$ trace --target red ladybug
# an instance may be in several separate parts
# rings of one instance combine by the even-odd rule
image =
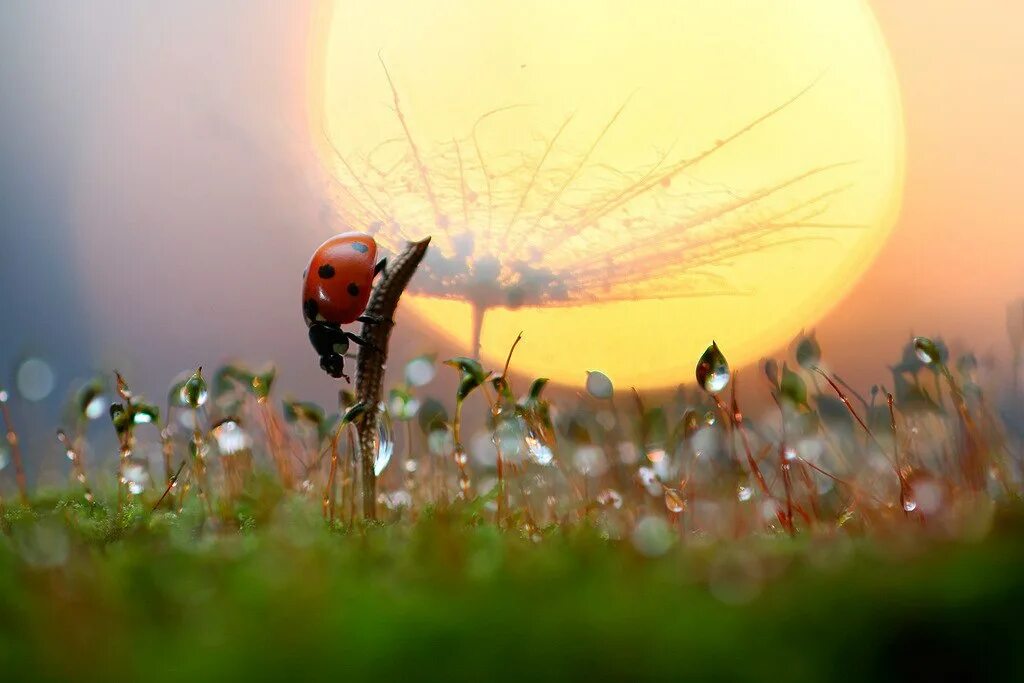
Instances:
[[[320,357],[321,367],[332,376],[348,379],[343,370],[343,358],[348,349],[349,341],[362,345],[368,343],[363,338],[340,329],[341,325],[354,322],[373,323],[380,322],[377,316],[363,315],[371,293],[373,280],[386,267],[386,258],[376,262],[377,245],[371,236],[357,232],[349,232],[334,236],[322,244],[314,253],[304,274],[303,295],[303,314],[309,329],[310,340]]]

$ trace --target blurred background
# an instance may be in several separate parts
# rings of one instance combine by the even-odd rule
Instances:
[[[338,219],[310,135],[307,84],[313,3],[239,0],[132,3],[92,0],[61,3],[3,3],[0,7],[0,86],[5,94],[0,116],[0,382],[24,394],[16,412],[23,434],[41,434],[47,444],[62,402],[75,379],[117,367],[144,393],[161,398],[174,375],[201,363],[211,367],[230,359],[278,364],[284,389],[326,402],[338,387],[319,370],[307,342],[297,301],[299,276],[316,241],[307,225],[329,232]],[[1024,10],[996,0],[875,1],[871,4],[890,51],[902,95],[906,135],[906,180],[901,214],[882,253],[845,298],[814,326],[833,368],[862,387],[884,379],[911,333],[941,336],[954,348],[972,348],[996,376],[1008,357],[1007,306],[1024,295],[1024,227],[1017,197],[1024,152],[1024,91],[1018,85],[1024,50],[1018,29]],[[468,352],[437,337],[424,322],[407,315],[390,367],[427,350],[444,357]]]

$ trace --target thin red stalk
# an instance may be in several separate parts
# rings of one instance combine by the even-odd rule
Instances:
[[[11,419],[5,395],[4,400],[0,401],[0,412],[3,418],[6,430],[6,439],[11,448],[12,458],[14,462],[16,479],[20,497],[23,504],[28,505],[29,501],[27,485],[27,481],[24,469],[19,440]]]
[[[797,456],[800,461],[812,469],[840,484],[847,487],[857,495],[864,495],[864,492],[857,486],[841,478],[836,476],[824,469],[799,456]],[[872,495],[866,495],[880,505],[886,505],[883,501]]]
[[[504,476],[504,461],[501,450],[500,438],[493,439],[496,450],[496,461],[499,490],[497,505],[496,518],[500,525],[507,503]],[[499,380],[499,388],[492,406],[492,415],[496,418],[501,410],[501,386],[507,386],[507,376],[512,356],[523,335],[522,330],[511,346],[506,359],[502,374]]]
[[[170,477],[163,493],[152,509],[154,513],[160,506],[168,495],[175,484],[186,463],[184,459],[179,466],[175,474]]]
[[[63,430],[57,430],[57,439],[65,449],[71,461],[74,474],[76,479],[84,487],[84,496],[87,502],[93,502],[93,494],[87,482],[84,468],[81,462],[81,454],[74,444]]]
[[[826,380],[836,393],[848,411],[865,432],[873,444],[884,454],[885,450],[867,425],[856,412],[848,398],[837,384],[823,371],[815,365],[812,369],[819,374]],[[903,479],[897,462],[894,459],[893,465],[895,473],[899,479],[902,492]]]
[[[894,406],[894,396],[890,393],[886,391],[886,397],[890,418],[890,427],[893,440],[893,457],[894,465],[899,481],[900,489],[899,498],[900,504],[905,516],[910,516],[910,512],[907,508],[907,484],[900,461],[897,429]]]
[[[818,494],[815,486],[813,480],[801,462],[800,472],[802,480],[807,490],[815,520],[821,522],[821,516],[817,501]]]
[[[779,460],[780,470],[782,474],[786,500],[786,516],[788,521],[790,533],[794,533],[793,520],[792,483],[791,481],[789,464],[786,459],[786,444],[787,440],[786,423],[786,417],[780,401],[773,391],[771,395],[779,409],[781,418],[781,436],[779,444]]]
[[[323,516],[333,523],[335,516],[335,480],[339,456],[338,449],[338,440],[340,435],[341,427],[339,427],[332,438],[331,447],[331,456],[329,473],[323,499]]]
[[[726,418],[732,426],[740,435],[745,451],[746,458],[748,466],[758,482],[759,487],[767,498],[773,498],[762,473],[753,456],[747,435],[742,425],[743,418],[741,413],[737,410],[731,414],[717,395],[713,395],[714,402],[719,410]]]
[[[939,367],[949,386],[962,423],[967,441],[966,456],[963,460],[963,466],[964,475],[970,485],[978,491],[984,487],[984,475],[981,457],[982,440],[977,432],[977,428],[967,408],[965,397],[945,364],[940,362]]]

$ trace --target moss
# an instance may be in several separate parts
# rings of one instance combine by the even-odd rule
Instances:
[[[948,676],[1014,678],[1024,672],[1018,644],[1024,632],[1014,606],[1024,605],[1024,545],[1020,510],[1001,510],[990,537],[980,542],[786,538],[675,547],[661,558],[645,558],[626,541],[608,541],[591,525],[551,526],[539,540],[483,522],[471,506],[438,507],[415,522],[326,525],[315,502],[289,495],[259,514],[241,513],[236,524],[205,518],[197,504],[179,514],[62,503],[51,509],[7,509],[10,532],[0,540],[0,665],[5,680],[141,680],[152,681],[325,679],[564,680],[643,680],[709,677],[719,680],[901,680]]]

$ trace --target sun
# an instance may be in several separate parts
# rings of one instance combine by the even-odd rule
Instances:
[[[863,0],[797,0],[753,3],[569,1],[529,0],[449,3],[442,12],[429,2],[326,3],[316,20],[311,81],[311,123],[321,158],[333,181],[335,205],[344,227],[368,230],[388,249],[429,233],[434,237],[430,257],[417,277],[407,307],[446,337],[497,365],[520,330],[525,336],[515,355],[518,371],[580,385],[587,370],[600,369],[624,386],[661,387],[692,380],[693,363],[713,337],[736,366],[773,351],[832,308],[871,263],[895,221],[902,192],[904,141],[898,88],[888,53],[873,16]]]

